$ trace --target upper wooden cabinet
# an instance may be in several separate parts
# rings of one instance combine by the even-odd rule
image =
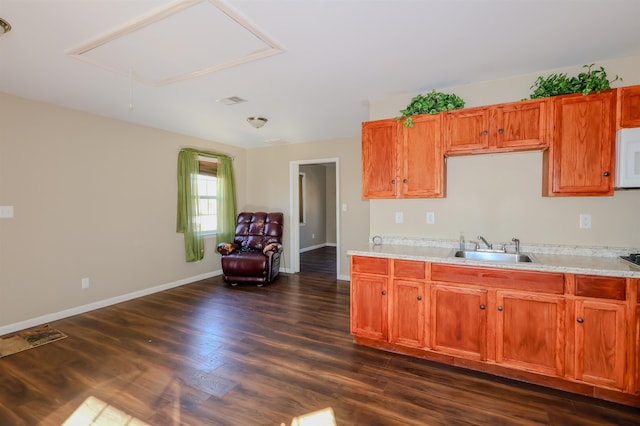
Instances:
[[[631,86],[618,89],[618,122],[617,124],[618,128],[625,128],[640,127],[640,85],[636,86]]]
[[[396,198],[397,149],[397,119],[386,119],[362,123],[362,188],[363,198]]]
[[[404,127],[403,122],[395,119],[381,120],[363,123],[362,132],[363,198],[427,198],[444,196],[444,160],[442,144],[442,114],[435,115],[422,115],[413,118],[414,127]]]
[[[577,196],[614,195],[615,129],[615,91],[609,90],[599,94],[583,95],[570,95],[553,98],[552,111],[553,131],[552,142],[543,157],[543,196]]]
[[[489,107],[470,108],[461,110],[450,111],[445,114],[445,155],[474,154],[486,152],[532,150],[542,149],[548,146],[549,133],[548,122],[548,111],[549,99],[542,99],[501,104]]]

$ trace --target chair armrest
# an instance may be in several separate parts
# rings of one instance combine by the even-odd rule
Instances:
[[[282,250],[282,244],[278,243],[271,243],[266,246],[265,246],[263,250],[263,254],[268,254],[269,252],[276,253],[281,252]]]
[[[224,243],[219,243],[217,246],[217,251],[222,255],[228,255],[232,253],[238,249],[238,248],[237,244],[230,243],[226,243],[222,242]]]

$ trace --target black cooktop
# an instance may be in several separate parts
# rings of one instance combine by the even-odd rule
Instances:
[[[633,265],[638,266],[640,267],[640,253],[633,253],[627,256],[620,256],[620,260],[621,259]]]

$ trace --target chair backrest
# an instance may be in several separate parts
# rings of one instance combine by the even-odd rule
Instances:
[[[261,250],[270,243],[281,243],[283,231],[283,213],[279,212],[274,213],[256,212],[241,212],[238,216],[234,242],[239,245],[241,249],[248,250]]]

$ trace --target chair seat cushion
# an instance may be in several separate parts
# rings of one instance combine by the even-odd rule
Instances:
[[[261,277],[265,276],[267,269],[267,262],[268,258],[260,251],[237,251],[221,258],[222,265],[225,275],[234,276],[242,276]]]

